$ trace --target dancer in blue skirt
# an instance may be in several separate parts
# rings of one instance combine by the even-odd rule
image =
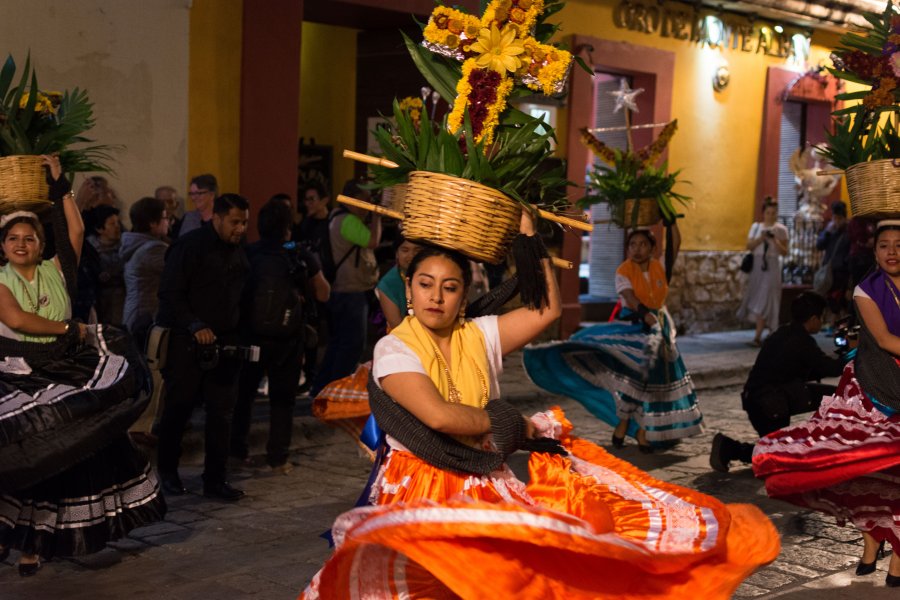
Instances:
[[[615,321],[583,329],[567,340],[525,348],[524,359],[526,370],[536,384],[552,392],[569,396],[579,401],[594,415],[615,427],[612,440],[614,446],[622,447],[626,434],[635,436],[642,451],[651,453],[654,447],[702,432],[702,417],[691,380],[675,342],[675,327],[664,305],[668,291],[665,270],[661,262],[652,257],[656,242],[650,230],[637,229],[630,232],[626,241],[628,257],[616,270],[616,289],[623,307]],[[679,239],[677,225],[673,226],[676,253]]]

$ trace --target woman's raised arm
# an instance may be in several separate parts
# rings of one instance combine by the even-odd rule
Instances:
[[[501,349],[501,354],[506,355],[523,347],[534,339],[561,315],[561,304],[559,288],[548,257],[541,261],[548,294],[547,304],[535,309],[524,307],[511,311],[498,317],[498,325]],[[527,236],[535,236],[535,231],[534,221],[528,211],[523,211],[520,227],[520,232]]]
[[[70,187],[66,181],[62,185],[51,183],[51,199],[63,202],[63,206],[69,241],[74,252],[76,265],[80,260],[85,229],[81,214],[75,202],[75,196],[70,190],[62,196],[61,201],[58,197],[54,198],[54,190],[59,189],[60,194]],[[53,182],[59,182],[63,175],[58,155],[42,155],[43,164],[48,167]]]

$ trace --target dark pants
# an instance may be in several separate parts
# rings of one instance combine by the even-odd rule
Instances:
[[[743,407],[760,438],[789,425],[791,416],[817,410],[821,402],[823,396],[835,394],[835,386],[816,383],[792,382],[787,384],[766,386],[752,392],[743,391],[742,398]],[[728,458],[751,464],[754,444],[736,442],[731,447]]]
[[[241,371],[238,396],[231,433],[231,454],[239,458],[246,458],[249,452],[248,441],[253,402],[260,382],[265,373],[268,378],[270,413],[267,449],[267,463],[273,467],[285,464],[289,455],[293,424],[293,414],[304,349],[301,339],[260,343],[260,360],[256,363],[247,363]]]
[[[232,415],[237,395],[237,386],[241,365],[240,361],[221,357],[217,367],[208,371],[201,370],[195,351],[193,337],[183,333],[170,333],[166,367],[162,370],[166,389],[166,400],[159,427],[158,458],[158,468],[161,474],[172,474],[177,473],[184,430],[195,407],[202,402],[206,410],[205,429],[205,456],[203,480],[206,485],[214,485],[225,481]]]
[[[366,292],[333,292],[326,305],[327,309],[329,337],[324,358],[310,393],[313,397],[328,383],[352,374],[355,370],[364,352],[367,332],[368,300]]]

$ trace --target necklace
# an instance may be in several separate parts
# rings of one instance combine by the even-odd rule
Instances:
[[[38,271],[35,272],[36,291],[37,301],[34,300],[29,289],[30,285],[26,286],[24,279],[21,275],[18,275],[19,282],[26,298],[30,309],[29,313],[38,314],[41,300],[40,285],[40,276]]]
[[[462,396],[452,379],[448,365],[444,359],[440,350],[431,339],[437,361],[440,367],[444,372],[447,379],[448,387],[448,401],[452,403],[462,404]],[[488,393],[486,379],[485,375],[477,365],[473,365],[476,371],[481,387],[481,394],[479,402],[479,407],[484,408],[488,401]]]
[[[897,295],[893,287],[889,281],[885,277],[885,284],[891,293],[896,304],[897,304],[898,308],[900,308],[900,299]]]

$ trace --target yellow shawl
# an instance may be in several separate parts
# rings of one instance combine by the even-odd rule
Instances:
[[[451,384],[459,391],[461,404],[483,409],[487,402],[489,394],[489,370],[486,345],[483,334],[478,326],[468,321],[463,325],[455,325],[451,337],[451,358],[448,365],[430,334],[415,317],[406,317],[391,333],[402,341],[417,354],[427,373],[444,399],[451,402]],[[445,367],[449,367],[449,374],[445,371]]]
[[[617,269],[617,274],[625,276],[631,282],[632,288],[639,302],[651,309],[656,310],[662,308],[665,303],[668,289],[663,265],[657,259],[651,259],[648,268],[649,277],[645,277],[639,265],[631,260],[626,260]]]

